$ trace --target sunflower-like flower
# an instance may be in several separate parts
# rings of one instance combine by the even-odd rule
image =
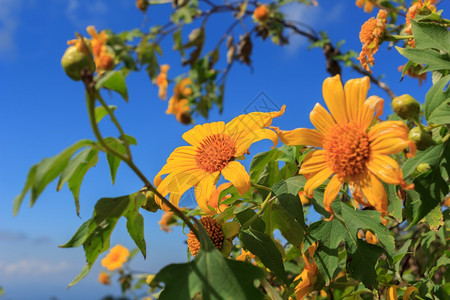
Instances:
[[[278,142],[278,137],[272,130],[264,128],[271,125],[273,118],[280,116],[284,113],[284,105],[279,112],[256,112],[238,116],[226,124],[222,122],[216,122],[199,125],[183,134],[183,139],[191,146],[183,146],[174,150],[167,160],[166,164],[155,177],[154,182],[162,196],[170,195],[169,201],[177,207],[181,196],[194,185],[197,204],[206,213],[210,213],[212,209],[207,205],[217,181],[221,174],[234,185],[239,194],[245,194],[250,188],[250,177],[242,164],[236,160],[244,155],[248,150],[252,143],[265,139],[271,139],[275,146]],[[168,209],[157,196],[155,200],[164,211]],[[163,180],[161,176],[165,174],[169,174]]]
[[[91,35],[92,39],[91,38],[92,51],[94,55],[94,60],[98,74],[106,70],[112,69],[114,66],[114,60],[112,51],[107,48],[106,43],[109,37],[104,30],[98,33],[94,26],[88,26],[86,30]]]
[[[356,0],[355,5],[360,8],[363,6],[364,6],[364,12],[369,13],[371,13],[373,9],[374,5],[374,3],[370,0]]]
[[[167,73],[170,67],[168,64],[165,64],[160,66],[160,75],[159,73],[156,79],[156,85],[157,85],[159,89],[158,96],[160,99],[165,100],[167,99],[167,90],[168,84]]]
[[[119,244],[115,246],[114,246],[106,256],[106,257],[102,259],[101,263],[103,267],[107,268],[110,271],[112,271],[122,267],[123,263],[125,263],[127,260],[130,254],[129,250],[125,247]]]
[[[219,185],[217,188],[214,186],[210,197],[207,205],[214,209],[214,211],[211,211],[211,214],[222,212],[228,207],[228,205],[219,203],[231,197],[231,195],[226,195],[220,199],[219,198],[221,192],[233,185],[229,182]]]
[[[348,183],[351,191],[356,201],[364,206],[373,207],[381,212],[383,216],[387,214],[387,197],[386,192],[380,179],[389,184],[401,185],[404,189],[411,189],[414,185],[408,185],[404,182],[402,171],[397,162],[388,155],[400,152],[409,146],[411,153],[415,154],[415,144],[408,139],[408,128],[402,121],[385,121],[372,126],[376,121],[374,117],[380,116],[382,112],[383,100],[376,96],[371,96],[366,100],[367,93],[370,87],[370,81],[368,77],[350,80],[343,87],[339,75],[325,79],[323,86],[323,96],[331,114],[318,102],[310,114],[311,121],[317,129],[298,128],[291,131],[282,131],[274,127],[282,142],[288,145],[306,145],[321,148],[310,152],[304,160],[299,172],[307,178],[304,188],[307,197],[313,197],[313,191],[327,180],[330,176],[334,175],[328,183],[324,195],[324,208],[333,215],[331,204],[335,199],[344,183]]]
[[[380,39],[383,35],[385,30],[387,19],[386,21],[387,13],[385,10],[380,10],[378,13],[376,18],[372,17],[363,24],[359,35],[362,46],[362,50],[359,55],[358,59],[361,63],[362,67],[366,70],[370,72],[369,64],[374,64],[374,59],[373,55],[378,51],[379,47]]]
[[[305,266],[303,270],[293,281],[301,280],[300,281],[295,288],[296,299],[301,300],[312,291],[317,280],[318,268],[313,258],[314,253],[317,248],[317,242],[310,246],[308,251],[309,259],[304,252],[302,256],[305,263]]]
[[[166,112],[166,114],[173,114],[180,123],[185,124],[190,124],[192,120],[189,113],[190,109],[187,98],[192,94],[192,89],[188,86],[192,83],[190,78],[186,78],[177,83],[174,88],[174,92],[172,97],[170,98]]]

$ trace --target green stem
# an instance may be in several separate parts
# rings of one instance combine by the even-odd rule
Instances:
[[[191,222],[182,212],[163,196],[157,190],[150,182],[134,163],[131,159],[131,157],[127,157],[118,152],[107,145],[102,136],[99,130],[97,123],[95,119],[95,110],[96,92],[95,88],[92,83],[91,78],[87,77],[84,81],[87,95],[86,99],[91,127],[99,143],[104,147],[105,151],[113,154],[127,164],[144,183],[146,187],[158,197],[160,198],[162,202],[170,208],[170,210],[183,220],[196,236],[198,239],[198,231],[195,227]]]
[[[255,188],[262,189],[270,192],[272,191],[271,188],[261,185],[251,182],[251,186]]]
[[[442,139],[442,143],[445,143],[450,137],[450,133],[447,133]]]
[[[253,216],[248,220],[240,227],[245,228],[246,228],[263,213],[267,206],[272,200],[276,198],[276,196],[275,196],[271,198],[272,193],[270,192],[269,194],[261,205],[261,209]]]
[[[110,116],[111,120],[115,125],[117,128],[124,142],[126,149],[127,155],[131,160],[132,158],[131,152],[130,150],[130,146],[125,134],[120,124],[115,116],[113,112],[108,106],[104,100],[101,96],[100,93],[97,93],[97,98]]]

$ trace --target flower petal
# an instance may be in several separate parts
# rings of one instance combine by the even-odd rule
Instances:
[[[346,99],[344,93],[343,87],[341,82],[340,75],[335,75],[337,76],[327,78],[323,83],[322,90],[324,99],[331,114],[337,123],[347,123],[348,119],[346,109]]]
[[[199,206],[203,211],[204,212],[208,214],[208,213],[213,212],[208,206],[208,202],[214,189],[215,189],[215,182],[217,178],[220,174],[220,172],[216,172],[214,173],[210,173],[206,176],[196,185],[195,190],[195,194],[197,202]]]
[[[333,176],[333,177],[329,182],[325,190],[324,197],[323,196],[324,204],[324,208],[333,215],[329,218],[326,220],[330,220],[334,217],[334,213],[331,207],[331,203],[335,200],[343,184],[343,182],[337,177],[339,176]]]
[[[317,103],[314,108],[311,112],[310,115],[310,119],[313,124],[322,134],[326,134],[331,127],[336,124],[336,123],[333,118],[326,110],[323,106],[318,103]]]
[[[413,142],[408,139],[408,128],[404,122],[398,121],[385,121],[380,123],[379,123],[372,127],[368,134],[370,143],[371,150],[375,153],[388,155],[398,153],[402,151],[409,146],[412,153],[415,150],[415,146]]]
[[[313,196],[313,191],[330,177],[333,173],[333,172],[327,165],[327,167],[316,173],[307,179],[307,182],[305,183],[304,190],[306,194],[307,197],[312,198]],[[298,173],[302,173],[301,171]]]
[[[357,122],[359,126],[358,120],[358,116],[363,105],[367,97],[367,93],[370,87],[370,81],[369,77],[365,76],[366,77],[356,79],[348,80],[344,87],[346,102],[346,108],[348,117],[350,121]]]
[[[324,137],[319,131],[313,129],[299,128],[289,131],[279,130],[279,127],[270,127],[274,129],[282,142],[287,145],[305,145],[309,146],[322,147],[322,141]]]
[[[407,184],[404,180],[402,171],[397,162],[389,156],[385,155],[373,154],[367,164],[367,168],[380,179],[389,184],[393,184],[400,185],[407,190],[413,188]]]
[[[182,137],[185,141],[194,146],[199,146],[205,139],[214,134],[222,134],[225,130],[225,123],[221,121],[222,122],[215,122],[198,125],[183,134]]]
[[[236,146],[236,151],[235,156],[237,157],[242,155],[247,152],[251,145],[252,144],[256,142],[264,139],[268,139],[272,141],[274,145],[273,145],[272,149],[275,148],[278,143],[278,135],[273,131],[269,129],[261,128],[263,129],[258,129],[247,135],[243,138],[240,139]]]
[[[284,104],[280,111],[276,112],[255,112],[241,115],[235,118],[226,124],[226,132],[230,137],[231,135],[238,146],[241,140],[246,140],[248,135],[253,134],[255,130],[270,126],[273,118],[281,116],[285,110]]]
[[[325,152],[324,150],[318,150],[307,153],[310,154],[305,157],[305,158],[301,166],[300,172],[303,174],[309,174],[316,173],[328,167],[328,165],[326,161],[324,156]]]
[[[360,187],[361,189],[362,196],[366,199],[368,203],[381,213],[383,216],[387,214],[387,208],[388,204],[386,191],[382,183],[378,180],[376,176],[369,171],[363,174],[357,179],[356,184],[356,188]]]
[[[231,182],[235,187],[241,196],[248,191],[251,185],[250,181],[250,177],[245,168],[242,164],[236,161],[230,161],[226,167],[221,171],[224,178]]]

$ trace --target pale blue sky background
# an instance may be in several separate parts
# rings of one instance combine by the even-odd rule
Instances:
[[[85,0],[0,0],[0,137],[2,144],[0,151],[0,284],[6,291],[5,299],[80,299],[98,299],[107,294],[119,295],[118,286],[104,287],[97,283],[100,261],[80,284],[66,291],[65,286],[79,273],[85,263],[83,249],[61,249],[56,246],[66,242],[83,222],[90,218],[94,204],[100,197],[113,197],[131,193],[141,189],[142,183],[124,164],[119,168],[116,184],[112,186],[105,157],[100,155],[99,163],[85,177],[80,193],[81,219],[77,217],[71,193],[66,186],[57,194],[54,183],[42,194],[33,208],[28,208],[28,196],[17,217],[12,217],[12,200],[21,190],[29,168],[42,159],[56,154],[79,139],[94,138],[88,123],[82,84],[66,77],[60,65],[60,59],[66,48],[66,41],[73,38],[75,30],[85,34],[86,25],[95,25],[98,30],[109,28],[116,32],[138,27],[146,30],[152,25],[166,23],[171,9],[170,5],[149,7],[147,21],[134,5],[135,0]],[[320,49],[307,50],[307,41],[301,37],[292,39],[290,45],[282,48],[255,38],[252,56],[254,71],[245,66],[236,64],[231,72],[226,88],[223,114],[219,115],[216,109],[212,111],[209,121],[229,120],[245,111],[246,107],[262,92],[266,93],[277,106],[287,105],[286,113],[273,124],[284,129],[310,127],[309,112],[317,101],[322,102],[321,87],[323,81],[328,75],[325,71],[323,55]],[[139,146],[133,148],[135,162],[150,180],[158,172],[173,149],[186,144],[181,137],[182,133],[192,127],[177,123],[174,117],[163,114],[168,103],[157,98],[157,88],[151,84],[145,72],[131,73],[127,79],[130,101],[126,104],[117,94],[106,98],[107,102],[118,106],[117,115],[127,133],[137,138]],[[321,0],[319,7],[290,6],[286,11],[290,19],[305,22],[320,30],[327,30],[333,41],[347,39],[343,49],[360,49],[358,35],[361,24],[376,12],[369,15],[354,6],[354,1]],[[153,273],[170,262],[184,262],[186,258],[185,238],[178,227],[170,234],[160,231],[157,223],[161,213],[152,214],[144,211],[148,258],[144,262],[140,257],[133,262],[134,269]],[[376,56],[375,74],[386,73],[386,80],[397,95],[409,93],[422,102],[425,94],[431,84],[431,78],[419,89],[417,81],[409,78],[400,83],[397,67],[407,61],[394,50],[383,47]],[[172,51],[172,37],[167,37],[163,43],[164,55],[159,62],[170,64],[169,78],[173,78],[185,71],[180,65],[179,55]],[[217,19],[210,18],[208,29],[208,43],[215,44],[217,38],[234,18],[229,14],[223,14]],[[130,248],[135,248],[121,220],[111,238],[111,246],[120,243]],[[252,155],[269,149],[270,143],[264,140],[250,149]],[[104,120],[102,130],[104,135],[117,135]],[[347,69],[343,68],[343,80],[360,76]],[[374,86],[369,93],[388,99],[386,94]],[[188,193],[181,204],[190,206],[193,202],[192,193]],[[385,105],[385,114],[392,112],[388,101]],[[197,118],[197,123],[205,122],[202,118]],[[441,8],[450,8],[447,2]],[[169,86],[169,96],[174,87]],[[251,157],[246,162],[247,168]]]

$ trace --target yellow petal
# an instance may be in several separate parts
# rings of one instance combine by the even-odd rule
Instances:
[[[270,127],[276,131],[280,139],[284,144],[289,145],[305,145],[309,146],[322,147],[322,141],[324,137],[319,131],[313,129],[299,128],[289,131],[285,131],[281,130],[277,127]]]
[[[373,154],[370,159],[367,165],[367,168],[380,179],[389,184],[393,184],[400,185],[404,188],[408,188],[409,187],[405,182],[403,178],[403,174],[401,169],[396,161],[390,157],[386,155]]]
[[[278,143],[278,135],[273,131],[272,130],[263,128],[264,129],[258,129],[240,139],[236,142],[236,150],[235,157],[241,156],[247,152],[251,145],[252,144],[256,142],[264,139],[268,139],[272,141],[274,145],[273,145],[272,149],[275,148]]]
[[[250,181],[250,177],[245,168],[242,164],[236,161],[230,161],[226,167],[221,171],[224,178],[231,182],[235,187],[241,196],[248,191],[251,185]]]
[[[414,292],[418,292],[418,289],[416,287],[412,286],[407,288],[406,289],[404,293],[403,300],[409,300],[410,298],[410,294],[411,296]]]
[[[315,150],[317,151],[308,152],[312,154],[306,156],[301,166],[300,172],[303,174],[310,174],[318,172],[323,169],[327,167],[328,167],[328,165],[326,161],[324,156],[325,152],[324,150]]]
[[[280,111],[276,112],[255,112],[241,115],[235,118],[226,124],[226,133],[230,136],[234,137],[234,141],[236,141],[236,144],[239,145],[241,140],[245,140],[248,134],[252,134],[256,130],[266,127],[270,126],[273,118],[281,116],[285,110],[284,104]]]
[[[392,285],[394,286],[389,286],[387,290],[386,291],[386,300],[398,300],[397,291],[398,286],[396,285]]]
[[[413,142],[408,139],[408,128],[404,122],[398,121],[386,121],[377,124],[371,128],[368,134],[371,150],[375,153],[388,155],[398,153],[404,150],[406,147],[415,148]]]
[[[359,113],[367,97],[367,93],[370,87],[370,80],[367,76],[362,78],[354,79],[347,81],[344,88],[346,101],[346,108],[348,117],[350,121],[355,121],[359,126],[358,117]]]
[[[313,191],[330,177],[333,173],[331,169],[328,166],[316,173],[312,176],[308,178],[307,182],[305,183],[304,190],[306,194],[307,197],[313,197]]]
[[[204,212],[208,214],[209,213],[213,211],[208,207],[208,203],[214,188],[215,190],[215,182],[217,178],[220,174],[220,172],[214,172],[216,173],[211,173],[206,176],[196,185],[195,190],[195,194],[197,202],[199,206],[203,211]]]
[[[225,122],[211,122],[213,123],[208,123],[201,125],[197,125],[192,129],[184,133],[182,137],[185,141],[194,146],[199,146],[205,139],[214,134],[220,134],[224,133],[225,129]]]
[[[358,178],[357,185],[361,188],[362,196],[367,199],[368,203],[372,206],[377,210],[382,213],[382,217],[387,214],[387,208],[388,204],[386,192],[384,187],[381,182],[377,178],[377,177],[370,172],[367,172]]]
[[[327,220],[332,220],[334,214],[332,208],[331,209],[331,204],[335,199],[339,193],[343,183],[338,177],[339,176],[334,176],[329,182],[325,190],[324,197],[323,197],[325,209],[333,215]]]
[[[346,101],[343,88],[340,77],[340,75],[335,75],[337,76],[327,78],[323,83],[322,90],[324,99],[331,114],[337,123],[347,123],[348,119],[346,109]]]
[[[310,115],[310,119],[313,124],[322,134],[326,134],[331,127],[336,124],[336,123],[333,118],[326,110],[323,106],[318,103],[317,103],[314,108],[311,112]]]

